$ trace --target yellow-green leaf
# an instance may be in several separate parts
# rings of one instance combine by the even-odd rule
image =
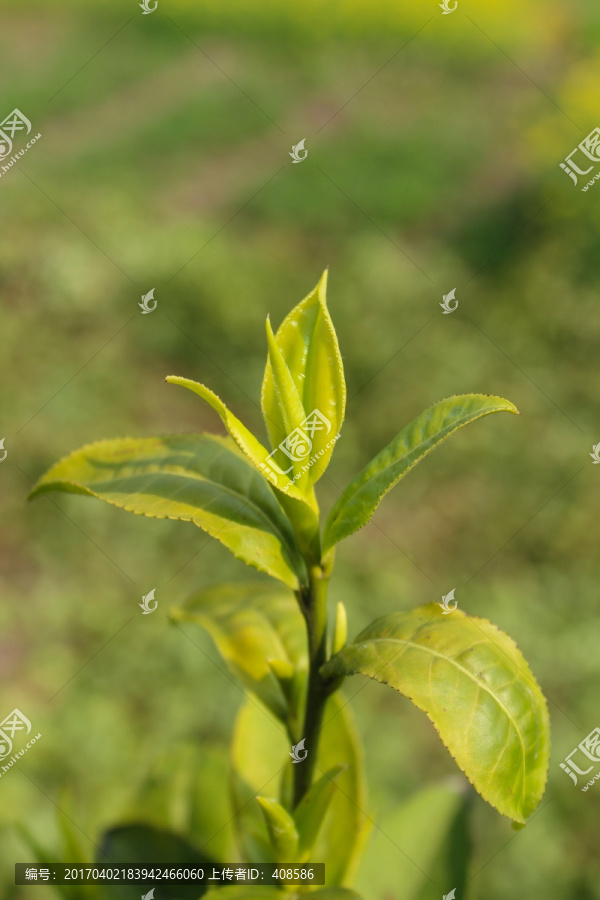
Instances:
[[[546,782],[549,754],[549,722],[546,702],[524,658],[512,640],[487,620],[471,617],[458,610],[446,617],[436,603],[405,613],[391,614],[375,621],[356,638],[355,642],[330,659],[320,670],[325,677],[362,674],[391,686],[406,696],[431,719],[445,745],[481,796],[504,815],[522,824],[540,802]]]
[[[344,766],[338,765],[327,772],[313,783],[295,810],[293,815],[298,835],[298,862],[307,862],[311,857],[312,851],[332,799],[336,790],[335,779],[343,770]]]
[[[264,816],[275,857],[276,863],[290,863],[295,860],[298,846],[298,836],[294,820],[290,814],[273,798],[258,796],[257,800]]]
[[[396,436],[350,483],[334,506],[326,524],[323,542],[324,553],[334,545],[366,524],[385,495],[402,477],[439,444],[461,427],[491,413],[503,411],[519,414],[516,406],[501,397],[478,394],[467,394],[450,397],[434,404],[401,430]]]
[[[345,605],[339,600],[336,609],[336,614],[332,642],[332,654],[339,652],[345,645],[347,641],[347,615]]]
[[[178,436],[106,440],[84,446],[58,462],[38,481],[30,497],[51,491],[86,494],[142,516],[192,522],[225,545],[241,560],[296,589],[304,575],[304,566],[292,527],[268,485],[229,439],[206,435],[182,435]]]
[[[278,662],[292,670],[296,678],[303,677],[307,669],[307,645],[304,621],[293,594],[277,585],[259,582],[223,584],[207,588],[191,596],[182,607],[172,610],[174,620],[194,622],[207,630],[233,674],[283,721],[294,717],[299,710],[289,710],[289,701],[274,670]],[[270,665],[269,660],[275,660],[275,665]]]
[[[219,415],[229,433],[245,455],[252,463],[271,484],[280,490],[284,490],[288,496],[304,500],[304,495],[284,471],[278,471],[269,458],[270,452],[260,442],[227,407],[219,397],[207,387],[193,380],[177,376],[167,376],[166,382],[184,387],[195,393],[207,402]]]
[[[272,446],[276,448],[302,437],[304,451],[301,460],[302,464],[308,466],[309,481],[314,484],[321,476],[327,467],[344,419],[346,392],[343,365],[336,334],[326,304],[327,271],[325,272],[314,290],[286,316],[275,336],[275,341],[294,383],[306,416],[304,424],[300,426],[300,433],[290,434],[278,405],[274,373],[271,362],[267,362],[263,382],[261,397],[262,409]]]
[[[309,476],[308,455],[312,446],[310,438],[304,429],[306,414],[295,383],[284,358],[275,340],[269,319],[267,319],[268,363],[272,377],[275,399],[270,411],[277,421],[277,428],[288,437],[274,450],[270,463],[274,464],[277,471],[281,470],[288,474],[288,484],[283,493],[288,493],[291,487],[295,486],[306,496],[312,492],[312,483]]]

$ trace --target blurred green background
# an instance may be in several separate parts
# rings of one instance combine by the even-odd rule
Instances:
[[[597,849],[600,786],[581,796],[558,764],[600,721],[597,518],[599,473],[588,454],[600,438],[598,402],[600,186],[582,196],[558,164],[600,121],[600,10],[596,2],[461,1],[455,14],[443,17],[436,2],[379,0],[159,1],[157,13],[144,17],[135,2],[4,0],[0,33],[0,112],[22,109],[43,138],[0,179],[1,431],[9,455],[1,465],[0,711],[20,708],[44,737],[0,782],[0,862],[3,897],[31,897],[31,890],[12,887],[14,862],[30,859],[14,827],[19,821],[52,847],[59,806],[90,839],[122,816],[149,764],[181,741],[225,748],[242,692],[215,666],[216,653],[204,633],[169,626],[167,611],[199,586],[247,577],[245,568],[191,525],[140,519],[85,499],[49,496],[30,506],[24,501],[34,479],[68,450],[102,437],[223,429],[201,401],[162,382],[170,372],[196,378],[214,389],[248,425],[263,435],[258,396],[266,350],[264,318],[279,322],[330,266],[329,304],[344,356],[349,393],[347,421],[319,496],[327,511],[348,479],[412,417],[440,397],[467,391],[498,393],[518,404],[521,418],[493,416],[452,438],[386,498],[371,524],[339,548],[332,594],[349,608],[351,635],[376,616],[439,599],[453,587],[462,610],[490,619],[516,639],[549,699],[554,739],[545,806],[520,833],[478,798],[473,804],[470,900],[531,896],[552,900],[600,898],[600,867]],[[356,680],[348,685],[366,750],[372,815],[377,820],[417,790],[457,771],[427,719],[406,700],[376,684]],[[136,304],[154,286],[159,308],[143,317]],[[137,604],[154,587],[159,611],[141,617]],[[304,137],[309,158],[294,166],[287,153]],[[458,312],[444,316],[438,303],[456,287]],[[390,868],[400,854],[389,844]],[[38,886],[39,900],[56,895]]]

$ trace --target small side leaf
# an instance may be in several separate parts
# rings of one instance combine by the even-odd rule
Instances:
[[[362,674],[395,688],[426,713],[437,729],[443,742],[481,796],[504,815],[522,824],[540,802],[546,783],[549,755],[549,722],[546,702],[524,658],[512,640],[486,620],[467,616],[459,609],[446,618],[436,603],[405,613],[396,613],[376,620],[356,638],[355,642],[330,659],[320,670],[325,677]]]
[[[331,769],[313,784],[300,803],[294,811],[294,815],[298,836],[298,861],[302,863],[308,861],[317,838],[322,824],[336,789],[335,779],[339,773],[343,771],[344,766],[340,765]]]
[[[205,589],[191,596],[183,606],[172,611],[174,620],[196,623],[207,630],[233,674],[267,706],[273,713],[286,723],[290,714],[287,698],[270,660],[278,661],[285,671],[300,675],[306,672],[308,666],[305,628],[303,619],[293,594],[275,585],[258,581],[254,582],[223,584]]]
[[[89,495],[136,514],[154,518],[190,521],[224,544],[235,556],[296,590],[304,576],[304,567],[292,526],[268,485],[230,440],[210,435],[183,435],[177,436],[102,441],[84,446],[58,462],[40,479],[31,493],[30,498],[49,491],[59,491]]]
[[[335,331],[326,304],[327,271],[325,271],[315,289],[288,314],[276,333],[275,340],[292,378],[308,420],[302,430],[309,435],[311,446],[302,462],[311,464],[307,475],[313,485],[326,470],[344,419],[346,392],[342,360]],[[271,362],[267,361],[261,395],[262,410],[272,445],[276,447],[291,435],[278,410],[274,373]]]
[[[298,846],[298,835],[293,818],[275,799],[259,796],[257,798],[263,814],[277,863],[292,863],[295,859]]]
[[[468,394],[450,397],[434,404],[401,430],[398,434],[350,483],[334,506],[326,524],[323,542],[323,553],[340,541],[364,526],[369,520],[385,494],[400,481],[402,477],[439,444],[461,427],[491,413],[503,411],[519,414],[517,408],[507,400],[495,396],[479,394]]]

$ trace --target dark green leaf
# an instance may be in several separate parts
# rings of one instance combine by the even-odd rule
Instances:
[[[150,869],[154,866],[165,865],[176,868],[193,868],[212,869],[215,860],[209,860],[186,840],[176,834],[140,824],[130,824],[116,827],[106,832],[102,838],[100,851],[97,856],[96,863],[117,866],[127,864],[137,867]],[[204,895],[209,888],[205,886],[183,885],[170,885],[166,882],[160,886],[161,897],[167,900],[196,900]],[[141,894],[146,893],[152,885],[148,885],[144,892],[139,885],[118,886],[112,885],[101,889],[103,897],[119,900],[139,900]]]

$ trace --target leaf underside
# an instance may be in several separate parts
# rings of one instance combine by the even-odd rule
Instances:
[[[396,613],[376,620],[349,645],[322,667],[321,672],[327,676],[362,674],[393,687],[407,697],[431,719],[452,756],[482,797],[504,815],[522,824],[539,803],[545,787],[549,756],[549,721],[545,699],[522,655],[512,640],[486,620],[467,616],[460,609],[445,617],[436,603],[405,613]]]
[[[229,439],[215,436],[190,434],[178,436],[106,440],[84,446],[58,462],[39,480],[29,497],[52,491],[58,491],[90,495],[131,512],[148,517],[192,522],[225,545],[239,559],[281,581],[293,590],[298,588],[304,568],[292,527],[267,483]]]
[[[172,611],[173,619],[199,624],[209,632],[219,651],[234,675],[284,722],[288,714],[288,704],[278,678],[274,675],[268,663],[269,659],[281,661],[290,665],[296,673],[307,670],[307,640],[303,619],[293,594],[284,588],[269,582],[258,581],[226,584],[209,587],[195,594],[181,607]]]

